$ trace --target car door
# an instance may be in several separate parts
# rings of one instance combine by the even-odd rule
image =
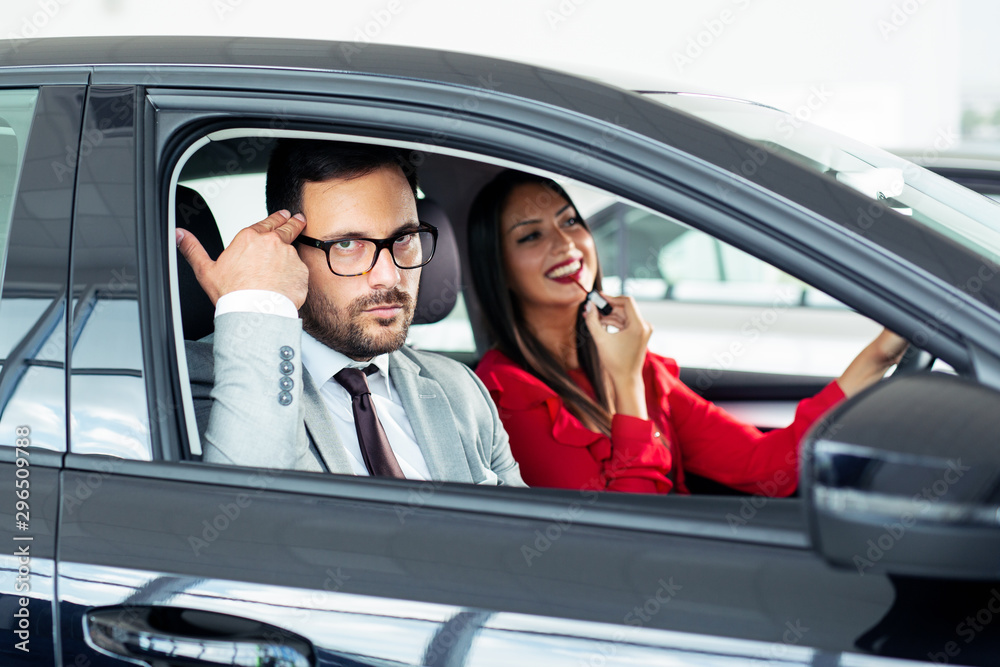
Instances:
[[[66,382],[68,324],[72,303],[67,290],[73,198],[84,95],[86,73],[72,72],[53,73],[33,72],[28,75],[4,75],[0,95],[0,351],[0,487],[2,494],[0,537],[6,545],[0,558],[0,607],[3,612],[0,664],[9,665],[57,664],[58,628],[54,621],[56,609],[56,543],[59,506],[59,471],[67,437]]]
[[[62,481],[58,580],[62,664],[117,664],[129,660],[222,664],[286,660],[288,664],[504,664],[544,653],[550,661],[622,663],[670,658],[681,664],[742,664],[751,658],[809,664],[828,651],[856,651],[855,641],[892,606],[892,586],[886,577],[833,571],[809,550],[796,500],[621,497],[611,494],[487,488],[206,465],[188,456],[191,429],[170,290],[169,198],[172,161],[226,117],[266,131],[268,124],[357,132],[366,139],[405,126],[413,139],[433,130],[443,108],[462,103],[465,91],[435,91],[437,110],[414,109],[391,83],[379,91],[380,102],[260,90],[240,94],[239,87],[259,85],[260,72],[216,74],[227,90],[181,86],[183,72],[157,71],[159,88],[145,89],[132,70],[95,72],[82,132],[102,137],[80,162],[72,289],[79,341],[73,350],[70,381],[71,440]],[[351,82],[315,75],[280,85],[342,90]],[[98,349],[87,346],[88,331],[110,344]],[[377,108],[381,130],[362,129]]]
[[[393,141],[408,148],[554,170],[585,154],[591,162],[569,174],[632,200],[697,221],[721,236],[777,256],[787,268],[805,266],[846,294],[855,281],[793,244],[777,240],[757,224],[766,217],[814,235],[813,216],[733,179],[740,206],[727,206],[709,196],[721,173],[642,138],[623,132],[612,150],[595,154],[590,143],[615,130],[608,122],[517,97],[400,77],[294,70],[122,66],[95,68],[83,134],[102,137],[81,159],[72,292],[85,319],[70,362],[71,434],[62,483],[58,580],[62,664],[120,664],[128,660],[190,664],[509,664],[512,660],[597,664],[671,661],[678,664],[745,664],[749,659],[801,664],[888,662],[838,654],[881,650],[863,637],[896,607],[895,582],[885,575],[832,569],[811,550],[798,501],[762,498],[649,497],[538,489],[507,489],[206,465],[193,456],[197,435],[184,369],[182,335],[174,286],[171,197],[177,165],[198,146],[239,132],[258,137],[307,132],[372,141]],[[448,53],[438,67],[461,73],[460,58]],[[448,114],[474,105],[479,111],[451,124]],[[87,329],[110,344],[98,349],[86,345]],[[627,106],[630,96],[600,89],[598,93]],[[886,630],[905,644],[906,623]],[[539,75],[562,96],[558,76]],[[879,291],[865,303],[882,305]]]

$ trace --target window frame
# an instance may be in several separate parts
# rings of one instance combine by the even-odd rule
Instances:
[[[38,295],[49,300],[44,312],[19,342],[15,342],[0,371],[0,410],[4,413],[16,396],[21,380],[34,367],[53,369],[61,374],[62,388],[57,392],[50,392],[61,422],[62,446],[55,450],[38,450],[37,458],[57,467],[59,458],[68,446],[65,436],[65,427],[68,419],[65,327],[70,317],[71,301],[68,297],[68,272],[71,256],[71,227],[78,144],[83,117],[85,87],[74,85],[46,86],[35,80],[33,85],[18,85],[19,80],[31,77],[15,77],[6,81],[5,89],[35,88],[38,92],[25,147],[8,231],[7,256],[0,293],[0,299],[16,298],[15,289]],[[41,281],[37,266],[21,260],[36,256],[38,229],[45,228],[50,237],[65,242],[45,249],[43,255],[56,270]],[[54,331],[61,327],[64,333],[53,341],[62,346],[61,359],[41,360],[37,358]],[[26,198],[45,194],[50,206],[46,216],[35,211]],[[14,460],[14,446],[0,446],[4,460]],[[52,155],[56,147],[61,159],[65,148],[66,160],[56,163],[61,170],[55,170]],[[12,433],[0,434],[0,445],[5,445]],[[52,275],[61,276],[53,281]]]
[[[418,149],[431,146],[435,152],[505,166],[560,173],[652,208],[756,255],[779,249],[780,268],[841,298],[855,291],[858,280],[827,258],[820,261],[803,247],[802,238],[791,241],[775,231],[784,219],[795,218],[806,237],[853,249],[843,230],[753,184],[734,179],[726,200],[707,198],[699,192],[717,192],[720,170],[672,150],[657,148],[619,128],[618,140],[596,156],[587,142],[616,126],[524,101],[489,98],[496,105],[481,117],[467,117],[443,138],[439,136],[440,112],[467,97],[466,91],[430,84],[412,99],[399,96],[399,86],[415,91],[399,80],[364,81],[374,98],[353,98],[354,92],[285,92],[261,87],[252,93],[234,90],[150,89],[146,101],[151,136],[145,157],[148,191],[158,193],[152,236],[162,243],[147,242],[150,271],[157,271],[156,285],[176,275],[173,248],[161,245],[173,233],[173,196],[182,159],[213,131],[235,128],[274,131],[273,110],[280,108],[281,132],[322,132],[325,137],[388,144]],[[289,471],[280,477],[273,489],[407,505],[409,492],[433,491],[421,506],[541,518],[577,499],[580,493],[537,488],[528,490],[467,488],[463,485],[365,479]],[[752,539],[731,534],[715,501],[738,510],[740,500],[692,497],[649,506],[650,498],[610,498],[616,494],[601,494],[601,508],[581,520],[588,525],[698,534],[807,549],[809,544],[798,518],[798,501],[773,501],[784,518],[753,532]],[[173,422],[183,448],[187,448],[195,425],[176,301],[166,289],[149,302],[165,332],[164,359],[159,366],[166,367],[170,401],[180,392],[184,409]],[[163,474],[225,485],[238,485],[253,470],[167,462],[154,465]],[[854,294],[852,299],[861,312],[879,310],[884,319],[913,328],[919,320],[884,288]],[[965,349],[945,331],[936,343],[952,358],[965,360]],[[858,254],[863,258],[879,258],[880,272],[893,270],[880,254],[864,244]],[[330,91],[338,76],[323,77],[322,89]],[[583,151],[589,151],[588,170],[576,161]],[[694,517],[689,524],[677,519],[684,515]],[[171,461],[185,461],[178,452]]]

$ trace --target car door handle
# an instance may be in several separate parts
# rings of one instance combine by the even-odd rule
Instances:
[[[85,637],[88,644],[102,653],[162,666],[224,665],[254,667],[265,665],[269,667],[314,667],[315,653],[309,641],[284,629],[246,618],[198,610],[159,606],[118,606],[93,609],[85,615]]]

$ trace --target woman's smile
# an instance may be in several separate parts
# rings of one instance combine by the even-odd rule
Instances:
[[[548,270],[545,274],[545,277],[562,283],[573,282],[582,269],[583,265],[582,258],[573,258],[560,263]]]

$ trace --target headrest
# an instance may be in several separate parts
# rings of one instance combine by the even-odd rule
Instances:
[[[418,295],[413,324],[431,324],[443,319],[453,310],[461,289],[460,281],[461,275],[458,248],[453,228],[443,209],[432,200],[420,199],[417,203],[418,219],[438,228],[437,246],[432,261],[422,268]]]
[[[177,257],[178,282],[184,338],[188,340],[197,340],[213,332],[214,328],[214,307],[211,301],[198,282],[189,264],[178,250]],[[199,241],[213,260],[217,259],[224,247],[215,219],[205,200],[194,190],[185,186],[177,186],[175,213],[177,227],[190,231]]]

